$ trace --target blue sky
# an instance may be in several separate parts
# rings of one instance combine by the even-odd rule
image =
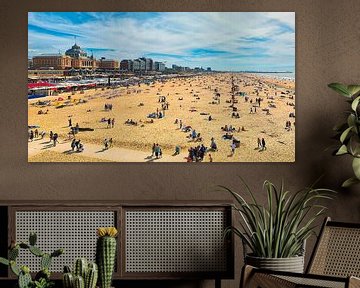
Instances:
[[[157,61],[164,61],[168,67],[173,64],[192,67],[211,67],[216,70],[239,71],[247,70],[260,71],[295,71],[295,12],[139,12],[29,12],[28,17],[28,51],[29,57],[47,53],[63,53],[73,45],[75,36],[77,44],[89,53],[93,52],[96,58],[105,57],[119,60],[124,59],[132,59],[145,56],[150,57]]]

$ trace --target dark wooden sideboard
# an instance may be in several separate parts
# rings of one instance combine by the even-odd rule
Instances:
[[[12,240],[21,241],[26,241],[30,231],[38,232],[38,246],[44,250],[52,252],[52,249],[64,248],[66,253],[53,261],[51,268],[53,277],[60,286],[61,272],[64,265],[71,265],[76,257],[84,257],[94,261],[96,240],[96,228],[100,226],[116,226],[119,232],[117,256],[114,277],[114,282],[153,281],[191,280],[214,279],[216,288],[221,286],[221,279],[234,279],[234,242],[233,235],[224,239],[223,234],[224,229],[232,224],[233,214],[230,203],[225,203],[220,201],[162,202],[149,202],[129,201],[125,202],[77,201],[12,201],[8,202],[0,202],[0,256],[6,256],[8,247]],[[15,277],[7,267],[0,265],[0,279],[2,288],[15,281]],[[39,260],[30,254],[21,253],[18,260],[29,265],[32,271],[37,271]]]

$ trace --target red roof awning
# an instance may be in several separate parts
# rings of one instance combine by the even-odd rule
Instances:
[[[28,83],[28,89],[40,88],[44,88],[56,86],[57,85],[47,82],[39,82],[35,83]]]

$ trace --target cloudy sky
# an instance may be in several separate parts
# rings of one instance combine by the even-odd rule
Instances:
[[[134,13],[114,12],[89,13],[85,12],[29,12],[28,17],[28,51],[29,57],[46,53],[63,53],[73,45],[75,36],[77,44],[89,53],[93,52],[96,58],[105,57],[119,60],[124,59],[132,59],[140,57],[150,57],[157,61],[166,62],[166,66],[177,65],[193,67],[199,66],[210,67],[217,70],[238,71],[248,70],[257,71],[295,71],[295,12],[231,12],[227,13],[207,12],[183,12],[179,13],[167,12],[138,12]]]

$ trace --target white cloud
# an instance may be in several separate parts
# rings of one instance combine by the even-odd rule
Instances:
[[[104,52],[105,56],[119,59],[139,57],[149,53],[154,53],[179,55],[191,60],[191,50],[198,49],[209,49],[223,51],[227,54],[218,54],[212,58],[210,54],[193,60],[194,64],[198,65],[205,61],[203,65],[209,65],[213,62],[220,63],[219,58],[225,60],[227,55],[239,55],[239,59],[232,62],[245,63],[249,57],[240,60],[242,54],[261,53],[277,61],[287,57],[291,60],[290,64],[294,65],[295,43],[295,14],[291,12],[246,13],[242,12],[211,13],[203,12],[197,13],[181,12],[179,13],[163,13],[145,19],[141,17],[125,16],[120,17],[115,13],[108,14],[102,13],[91,13],[92,21],[86,21],[75,25],[71,20],[66,18],[61,14],[51,14],[29,13],[29,24],[55,32],[51,34],[31,29],[29,33],[29,54],[34,54],[33,50],[48,53],[67,49],[74,42],[70,34],[78,35],[77,41],[82,47],[103,48],[115,49],[116,51]],[[185,65],[182,58],[166,57],[179,64]],[[65,33],[70,35],[65,37],[58,33]],[[255,56],[251,61],[258,61]],[[254,39],[246,42],[244,39]],[[99,57],[104,55],[95,55]]]

